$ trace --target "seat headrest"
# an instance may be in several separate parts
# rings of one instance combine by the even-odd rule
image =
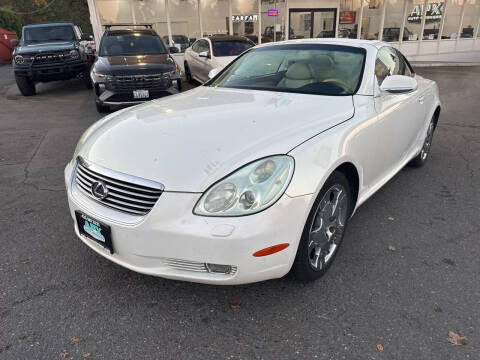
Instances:
[[[327,55],[324,55],[320,54],[316,56],[315,56],[314,60],[317,66],[321,66],[328,69],[332,67],[333,63],[333,61],[331,57]]]
[[[288,69],[285,75],[286,78],[294,80],[307,80],[313,78],[312,73],[310,69],[306,64],[297,62],[297,63],[292,64]]]

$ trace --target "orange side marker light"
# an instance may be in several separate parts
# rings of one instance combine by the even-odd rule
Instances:
[[[273,254],[283,250],[289,246],[289,243],[281,243],[283,244],[278,244],[258,251],[253,254],[254,257],[261,257]]]

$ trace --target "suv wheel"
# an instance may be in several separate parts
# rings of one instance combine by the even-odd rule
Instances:
[[[101,104],[97,102],[96,103],[96,108],[99,114],[100,113],[105,113],[109,111],[110,110],[109,106],[106,106]]]
[[[83,80],[83,81],[87,89],[92,89],[93,86],[92,83],[90,76],[90,72],[88,68],[83,72],[82,76]]]
[[[23,96],[32,96],[36,94],[36,91],[35,84],[30,78],[21,76],[15,76],[15,78],[18,88]]]
[[[188,64],[185,60],[184,66],[185,70],[185,74],[187,82],[192,83],[193,83],[193,79],[191,75],[190,69]]]

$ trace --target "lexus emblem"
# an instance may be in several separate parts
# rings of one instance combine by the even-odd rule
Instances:
[[[108,190],[105,183],[101,181],[97,181],[91,184],[91,192],[94,197],[100,200],[101,200],[107,197],[108,193]]]

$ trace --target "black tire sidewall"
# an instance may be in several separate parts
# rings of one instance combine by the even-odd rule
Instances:
[[[15,76],[15,81],[16,79],[17,86],[23,96],[32,96],[36,94],[35,83],[30,79],[26,77],[19,76]]]
[[[185,70],[185,74],[187,82],[192,83],[193,79],[191,75],[190,69],[188,64],[186,61],[184,64]]]
[[[311,209],[303,230],[292,269],[295,276],[298,280],[309,281],[316,280],[324,275],[334,261],[336,256],[338,253],[342,243],[348,223],[348,220],[353,209],[351,187],[349,182],[345,175],[342,172],[334,171],[324,184],[317,197]],[[316,212],[317,207],[327,190],[337,184],[343,186],[347,192],[348,201],[347,218],[342,237],[339,242],[335,253],[326,265],[320,271],[314,270],[311,266],[309,261],[308,246],[310,228]]]

